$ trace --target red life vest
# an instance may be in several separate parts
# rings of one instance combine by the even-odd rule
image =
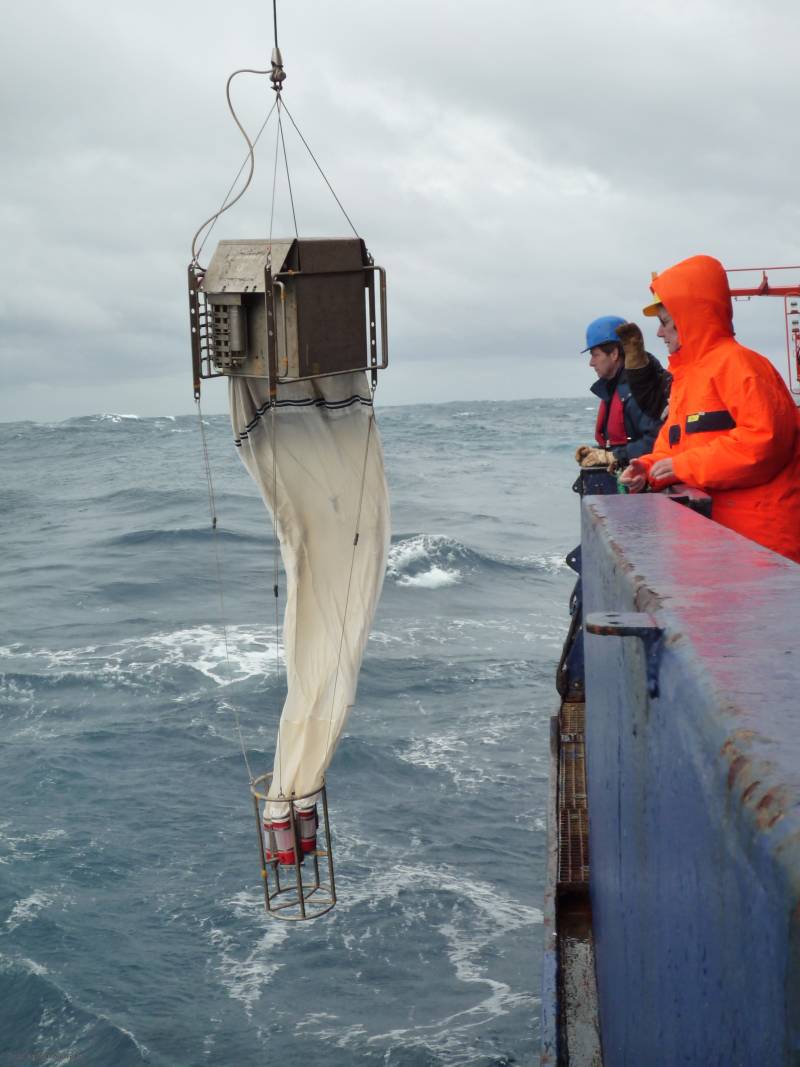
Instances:
[[[624,421],[624,410],[618,387],[612,394],[609,411],[607,401],[601,400],[598,411],[595,436],[598,446],[602,448],[615,447],[627,444],[629,440]]]

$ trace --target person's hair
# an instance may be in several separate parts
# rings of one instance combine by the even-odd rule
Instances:
[[[609,342],[595,346],[601,349],[606,354],[610,356],[616,350],[618,355],[623,356],[623,351],[621,342]]]

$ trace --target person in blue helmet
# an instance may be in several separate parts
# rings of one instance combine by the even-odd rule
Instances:
[[[582,445],[576,452],[576,460],[582,467],[603,466],[609,469],[624,468],[630,460],[650,452],[665,416],[670,384],[669,376],[657,359],[646,351],[639,327],[618,316],[601,316],[587,326],[585,351],[590,353],[589,363],[599,378],[590,389],[600,399],[595,430],[596,446]]]

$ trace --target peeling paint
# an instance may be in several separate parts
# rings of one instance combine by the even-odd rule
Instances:
[[[756,780],[747,787],[742,794],[741,800],[745,804],[749,802],[751,796],[760,785],[761,784],[760,780]]]
[[[749,765],[749,760],[744,755],[738,755],[732,761],[728,772],[727,781],[728,790],[732,790],[736,779],[742,770]]]

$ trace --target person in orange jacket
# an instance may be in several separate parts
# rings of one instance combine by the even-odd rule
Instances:
[[[740,344],[734,337],[731,297],[726,273],[720,262],[708,256],[694,256],[655,276],[651,288],[656,299],[643,313],[660,318],[658,334],[667,345],[673,381],[668,414],[651,453],[633,461],[620,478],[632,493],[640,491],[648,484],[657,490],[679,481],[708,492],[712,499],[712,517],[721,524],[800,563],[800,415],[791,394],[771,361]]]

